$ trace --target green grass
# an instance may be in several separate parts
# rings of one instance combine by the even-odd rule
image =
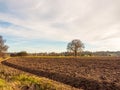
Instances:
[[[24,86],[31,87],[34,85],[33,89],[34,88],[37,88],[37,90],[58,90],[55,88],[55,84],[54,86],[53,83],[48,80],[49,81],[45,82],[44,81],[41,77],[41,79],[37,77],[33,76],[29,76],[24,74],[22,74],[18,76],[14,76],[13,79],[14,81],[19,82],[20,85],[19,85],[22,89]]]
[[[13,90],[11,86],[10,87],[9,83],[7,83],[4,79],[0,79],[0,90]]]
[[[76,89],[66,85],[64,85],[58,82],[50,80],[46,78],[41,77],[40,79],[40,77],[32,76],[30,74],[30,76],[26,74],[19,74],[21,75],[11,77],[11,79],[12,80],[8,81],[4,79],[0,79],[0,90],[25,90],[23,89],[27,87],[28,88],[32,88],[32,90],[78,90]]]

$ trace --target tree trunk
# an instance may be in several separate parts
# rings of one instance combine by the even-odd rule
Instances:
[[[75,58],[77,55],[77,50],[75,50],[74,52]]]

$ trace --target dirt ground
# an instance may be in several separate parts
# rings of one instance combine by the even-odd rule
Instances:
[[[120,58],[118,57],[98,57],[72,58],[33,58],[35,57],[27,58],[22,57],[24,58],[13,58],[6,61],[2,62],[4,64],[21,70],[26,71],[33,74],[40,76],[46,77],[54,80],[57,81],[70,85],[74,87],[83,89],[84,90],[120,90]]]

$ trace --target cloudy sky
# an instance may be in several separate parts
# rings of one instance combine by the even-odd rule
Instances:
[[[54,51],[59,52],[66,51],[66,49],[67,43],[74,39],[80,39],[85,45],[85,50],[95,51],[108,50],[112,51],[116,51],[120,50],[120,0],[0,0],[0,36],[1,34],[5,40],[6,38],[6,44],[10,47],[8,51],[13,52],[21,51],[25,50],[29,52],[50,52]]]

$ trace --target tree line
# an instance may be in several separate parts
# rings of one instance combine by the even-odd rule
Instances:
[[[48,52],[42,53],[29,53],[25,51],[23,51],[15,53],[8,53],[9,55],[13,57],[16,56],[76,56],[74,57],[79,56],[120,56],[120,51],[113,52],[107,51],[92,52],[88,51],[83,51],[85,47],[83,42],[82,41],[78,39],[75,39],[73,40],[67,44],[67,49],[66,47],[67,51],[65,52],[58,53],[54,52],[46,53]],[[5,41],[1,35],[0,38],[0,57],[4,57],[6,54],[9,47],[5,44],[6,40]]]

